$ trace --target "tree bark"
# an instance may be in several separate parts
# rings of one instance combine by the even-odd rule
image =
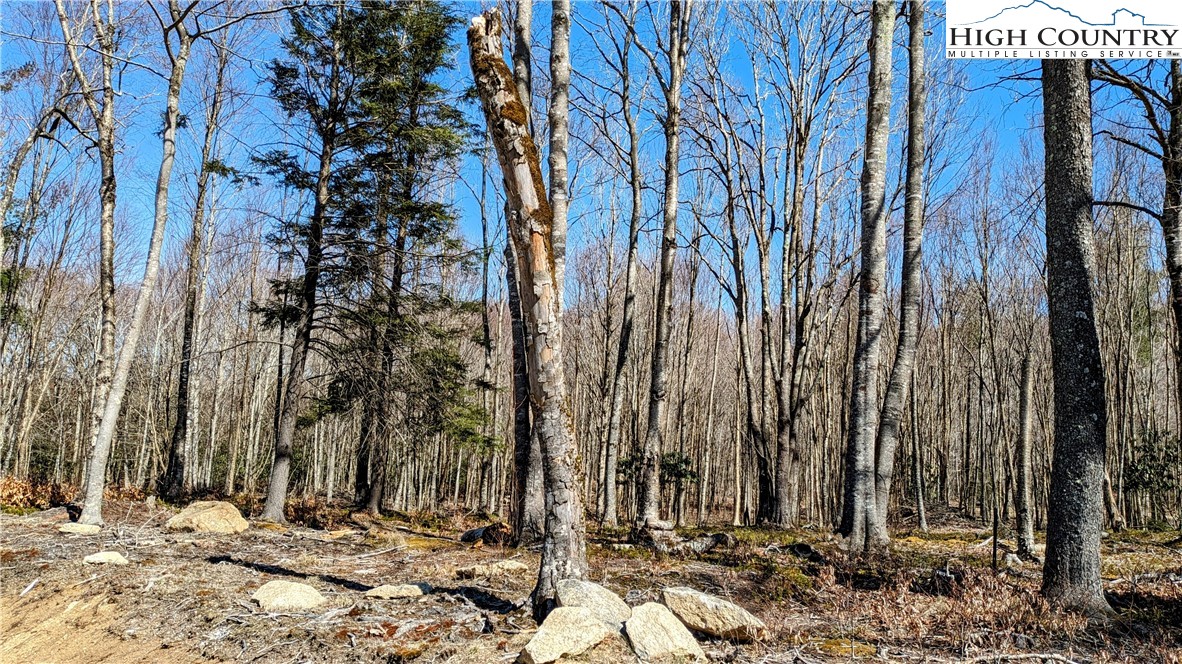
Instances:
[[[1017,470],[1015,503],[1017,523],[1016,528],[1018,555],[1027,558],[1034,557],[1033,515],[1031,510],[1032,494],[1032,476],[1031,457],[1033,416],[1032,409],[1033,387],[1033,371],[1031,355],[1029,349],[1024,356],[1022,361],[1019,409],[1020,433],[1018,441],[1017,458],[1018,466]]]
[[[552,212],[542,183],[540,157],[527,127],[528,117],[509,68],[501,58],[500,12],[494,10],[473,19],[467,35],[475,84],[504,176],[509,204],[518,214],[511,219],[511,231],[518,258],[517,272],[525,320],[532,341],[529,354],[531,396],[538,416],[537,428],[543,456],[547,514],[538,580],[532,596],[535,617],[540,623],[554,606],[556,581],[567,578],[584,578],[587,573],[583,506],[575,470],[576,447],[571,414],[566,404],[567,392],[563,362],[562,309],[555,273]]]
[[[672,324],[673,285],[677,238],[676,231],[678,203],[680,148],[679,142],[681,85],[688,53],[689,41],[687,31],[691,6],[689,1],[672,0],[670,4],[668,52],[669,77],[663,84],[665,99],[664,129],[665,141],[665,179],[663,211],[663,225],[651,364],[651,382],[646,431],[642,451],[642,463],[636,520],[636,529],[643,530],[660,522],[660,458],[662,446],[662,426],[667,397],[667,382],[668,348]]]
[[[154,221],[144,273],[134,307],[130,323],[103,406],[102,414],[88,467],[83,510],[79,522],[87,524],[102,525],[102,506],[107,464],[116,433],[116,429],[130,373],[149,306],[151,302],[159,269],[159,260],[168,213],[169,187],[176,150],[176,133],[179,121],[179,99],[192,40],[187,31],[178,3],[174,0],[170,4],[170,10],[178,40],[178,51],[173,55],[166,98],[165,123],[162,139],[162,159],[156,184]],[[165,40],[171,39],[166,32]]]
[[[1092,118],[1091,95],[1087,60],[1043,60],[1042,69],[1045,163],[1047,288],[1054,383],[1054,448],[1048,510],[1047,546],[1042,592],[1054,606],[1091,613],[1112,612],[1103,595],[1100,573],[1100,540],[1104,517],[1102,491],[1105,469],[1106,421],[1105,382],[1094,316],[1095,251],[1093,235]]]
[[[623,378],[635,323],[635,307],[638,273],[638,249],[642,210],[642,179],[639,150],[640,139],[635,116],[631,104],[631,84],[628,55],[635,34],[629,29],[623,47],[620,51],[621,105],[629,140],[629,182],[631,195],[625,279],[625,289],[621,315],[621,325],[614,370],[612,374],[610,392],[610,405],[604,467],[604,503],[603,526],[618,527],[617,469],[618,464],[624,394]]]
[[[530,381],[528,365],[529,339],[525,326],[517,275],[517,252],[513,245],[512,228],[514,216],[518,213],[506,202],[505,213],[507,222],[505,255],[506,261],[507,297],[510,315],[513,353],[514,427],[514,471],[516,497],[513,520],[515,540],[519,545],[533,544],[542,538],[544,527],[544,506],[540,443],[533,430],[534,422],[530,396]],[[517,0],[514,21],[514,36],[512,54],[514,83],[524,111],[526,125],[532,136],[533,127],[532,108],[532,0]]]
[[[224,76],[229,58],[225,32],[218,53],[213,94],[206,116],[206,123],[188,251],[188,263],[182,329],[181,354],[178,376],[175,422],[171,437],[167,469],[159,487],[160,495],[173,500],[191,488],[186,480],[186,466],[191,426],[190,401],[189,395],[192,389],[191,370],[194,347],[200,331],[199,296],[202,287],[200,283],[205,274],[206,244],[205,234],[206,228],[205,203],[211,174],[208,165],[212,159],[214,138],[218,131],[224,90]]]
[[[887,515],[896,453],[904,406],[909,396],[918,340],[919,316],[922,282],[922,241],[924,218],[925,107],[926,103],[924,0],[910,0],[908,4],[909,18],[909,77],[908,126],[901,298],[897,348],[883,405],[877,438],[875,487],[876,497],[875,521],[872,525],[871,539],[880,546],[888,543]]]
[[[853,362],[853,381],[850,397],[850,423],[841,532],[846,537],[846,545],[851,551],[868,550],[872,545],[872,531],[877,522],[876,505],[874,450],[877,430],[878,390],[877,386],[882,340],[887,210],[885,206],[885,184],[892,74],[891,65],[895,12],[894,3],[888,0],[874,0],[871,17],[869,89],[864,160],[861,178],[861,260],[857,333]]]

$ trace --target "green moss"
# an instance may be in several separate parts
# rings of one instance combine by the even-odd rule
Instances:
[[[36,507],[23,507],[11,505],[0,505],[0,512],[7,514],[19,516],[24,516],[39,511]]]

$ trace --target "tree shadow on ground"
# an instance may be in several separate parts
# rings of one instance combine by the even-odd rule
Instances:
[[[353,591],[364,592],[374,588],[374,586],[333,575],[300,572],[286,567],[266,563],[242,560],[226,555],[209,556],[206,561],[212,564],[220,564],[227,563],[273,575],[307,579],[314,578]],[[499,614],[507,614],[519,608],[515,603],[502,599],[487,591],[471,586],[460,586],[456,587],[435,587],[431,592],[435,594],[444,594],[464,599],[479,609]]]

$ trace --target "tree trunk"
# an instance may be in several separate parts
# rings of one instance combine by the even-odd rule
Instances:
[[[304,273],[300,291],[299,313],[296,321],[289,361],[287,365],[276,431],[274,454],[265,503],[259,519],[280,523],[286,522],[284,511],[287,494],[296,424],[305,393],[305,370],[310,349],[314,324],[323,247],[322,243],[334,149],[335,128],[324,129],[319,161],[315,201],[306,236]]]
[[[537,428],[543,456],[547,514],[538,581],[532,596],[535,617],[540,623],[554,606],[556,581],[587,576],[583,506],[575,471],[576,444],[570,413],[565,402],[567,395],[562,347],[562,307],[554,277],[553,216],[542,183],[539,153],[528,130],[526,113],[511,72],[501,57],[500,15],[495,9],[473,19],[467,33],[474,81],[504,176],[507,201],[517,215],[510,218],[513,241],[517,251],[517,272],[525,320],[532,342],[529,355],[531,396],[538,414]],[[555,30],[569,31],[569,13],[556,6]]]
[[[922,282],[922,240],[924,217],[925,108],[926,104],[924,0],[910,0],[908,4],[909,18],[909,86],[907,156],[899,330],[896,354],[883,404],[877,439],[875,485],[876,499],[875,520],[872,526],[871,539],[878,545],[888,544],[887,515],[900,425],[912,380],[918,338],[919,316]]]
[[[639,150],[640,139],[635,116],[631,104],[631,85],[628,54],[634,35],[629,30],[624,47],[620,50],[621,104],[629,139],[629,178],[631,201],[628,231],[628,245],[624,297],[621,316],[621,326],[614,371],[611,378],[610,405],[604,468],[604,504],[603,525],[614,528],[618,525],[617,474],[624,393],[622,383],[635,323],[635,307],[638,273],[638,251],[639,235],[642,218],[642,179]]]
[[[1045,159],[1047,288],[1054,383],[1054,448],[1048,510],[1047,546],[1042,593],[1056,606],[1093,613],[1112,612],[1103,595],[1100,573],[1100,540],[1104,517],[1102,491],[1105,468],[1106,421],[1105,382],[1094,316],[1095,253],[1093,236],[1092,115],[1088,62],[1079,60],[1043,60],[1042,73]]]
[[[665,179],[663,211],[663,226],[651,365],[651,382],[646,431],[642,451],[642,465],[635,527],[642,530],[660,521],[660,458],[662,446],[662,426],[667,397],[667,363],[672,314],[674,269],[676,253],[680,148],[679,143],[681,86],[688,50],[688,29],[690,6],[688,1],[672,0],[670,4],[668,53],[669,77],[663,84],[665,96],[664,132],[665,138]]]
[[[1016,528],[1018,555],[1027,558],[1034,557],[1034,547],[1033,520],[1031,511],[1032,493],[1032,469],[1031,465],[1032,427],[1033,370],[1030,351],[1028,350],[1023,358],[1022,364],[1019,409],[1020,432],[1017,453],[1018,461],[1015,504],[1017,521]]]
[[[871,17],[869,89],[864,160],[861,178],[861,260],[857,335],[853,361],[853,382],[850,397],[850,426],[846,462],[845,494],[841,532],[846,538],[846,546],[852,551],[868,550],[872,544],[872,530],[877,522],[876,505],[874,450],[877,431],[878,379],[884,306],[886,230],[885,183],[891,88],[891,63],[895,13],[894,3],[887,0],[874,0]]]
[[[513,347],[514,413],[514,448],[516,501],[513,520],[515,539],[518,545],[532,544],[542,538],[544,527],[544,503],[542,483],[541,451],[539,441],[533,429],[535,420],[530,395],[530,380],[528,364],[529,338],[525,325],[516,266],[518,262],[517,252],[513,245],[512,226],[517,212],[506,202],[506,246],[505,251],[508,300]],[[523,108],[527,129],[532,133],[532,0],[517,0],[514,21],[514,39],[512,53],[514,83]]]
[[[132,317],[103,406],[102,415],[89,464],[81,523],[102,525],[102,507],[107,462],[115,439],[117,425],[127,384],[148,309],[151,303],[159,270],[159,260],[168,213],[169,187],[176,150],[176,132],[180,118],[179,99],[192,40],[187,32],[178,6],[175,1],[169,4],[179,44],[172,63],[166,100],[165,123],[162,139],[162,159],[156,184],[154,221],[144,273],[133,311]]]
[[[225,70],[228,65],[229,53],[225,42],[228,32],[223,32],[223,43],[219,47],[213,95],[206,117],[206,124],[188,252],[188,263],[182,328],[181,355],[179,366],[175,421],[171,438],[167,470],[159,485],[160,495],[173,500],[191,488],[186,481],[186,468],[189,433],[192,425],[190,412],[191,370],[193,351],[199,331],[198,303],[201,280],[205,273],[205,204],[210,176],[209,164],[212,157],[214,137],[219,129]]]

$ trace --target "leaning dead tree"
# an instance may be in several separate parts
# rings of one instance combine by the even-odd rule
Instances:
[[[585,577],[587,569],[582,498],[575,473],[575,442],[573,424],[567,407],[562,345],[562,314],[553,241],[554,220],[541,173],[540,156],[528,126],[528,118],[512,73],[502,58],[500,15],[495,9],[473,19],[467,35],[475,85],[504,178],[506,196],[515,214],[510,220],[510,231],[516,251],[518,284],[529,344],[527,357],[532,396],[537,416],[536,427],[542,449],[547,512],[538,581],[532,596],[535,615],[540,621],[553,607],[557,580]]]

